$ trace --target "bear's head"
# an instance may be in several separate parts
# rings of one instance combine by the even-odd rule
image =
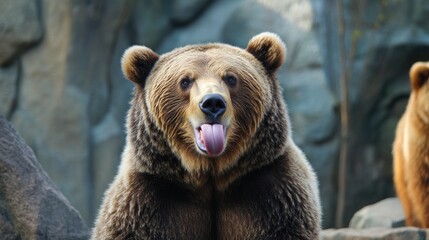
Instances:
[[[425,123],[429,124],[429,62],[415,62],[411,68],[409,72],[412,89],[413,100],[415,103],[420,116]]]
[[[246,49],[239,48],[224,44],[193,45],[177,49],[160,56],[148,48],[141,46],[133,46],[125,51],[122,61],[122,67],[125,77],[135,83],[135,94],[130,113],[129,134],[134,135],[138,141],[140,135],[147,134],[146,140],[152,143],[138,142],[149,147],[140,151],[163,158],[171,151],[187,172],[221,174],[236,165],[240,158],[248,154],[256,157],[260,154],[275,154],[283,148],[287,137],[286,117],[278,83],[274,75],[276,71],[285,61],[286,49],[284,44],[277,35],[270,33],[261,33],[250,40]],[[154,159],[152,165],[160,164],[161,159]],[[271,145],[264,148],[259,145]],[[269,125],[261,128],[262,124]]]

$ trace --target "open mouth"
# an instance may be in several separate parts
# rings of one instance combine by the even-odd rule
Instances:
[[[202,124],[199,128],[194,129],[195,133],[195,137],[198,148],[203,152],[210,156],[217,156],[221,154],[225,149],[226,137],[226,132],[225,127],[221,124]]]

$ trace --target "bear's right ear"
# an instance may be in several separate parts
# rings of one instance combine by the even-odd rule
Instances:
[[[145,81],[151,70],[159,58],[158,54],[157,54],[150,49],[146,47],[142,46],[132,46],[125,51],[121,61],[122,71],[126,78],[132,81],[137,84],[143,84]]]
[[[429,78],[429,63],[427,62],[417,62],[415,63],[414,63],[409,72],[411,83],[413,90],[418,90]]]

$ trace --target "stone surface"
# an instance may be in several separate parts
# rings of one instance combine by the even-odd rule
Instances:
[[[42,35],[42,31],[37,12],[36,0],[2,0],[0,3],[0,66],[10,62],[17,55],[25,50],[31,45],[40,40]]]
[[[409,240],[426,240],[429,235],[429,231],[425,229],[421,229],[410,227],[404,227],[402,228],[389,229],[383,228],[357,229],[331,229],[323,230],[321,234],[321,240],[400,240],[404,239]]]
[[[351,228],[360,229],[377,227],[382,228],[386,228],[405,227],[405,219],[403,210],[399,199],[395,198],[389,198],[368,206],[367,206],[356,212],[350,222],[349,227]]]
[[[3,239],[87,239],[89,236],[89,230],[79,214],[70,204],[53,183],[35,157],[33,152],[6,119],[0,115],[0,224],[0,234]]]

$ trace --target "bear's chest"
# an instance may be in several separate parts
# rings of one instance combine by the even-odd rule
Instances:
[[[193,191],[186,188],[163,181],[152,182],[151,195],[152,203],[149,204],[153,210],[151,218],[146,220],[146,226],[152,234],[163,238],[169,235],[168,239],[306,239],[301,236],[289,234],[306,232],[296,230],[307,228],[303,214],[304,210],[300,202],[306,197],[304,192],[297,191],[298,187],[292,182],[287,182],[287,178],[279,178],[275,171],[260,171],[249,175],[234,183],[223,192],[219,192],[208,186],[203,191]],[[162,230],[158,226],[163,226]]]

